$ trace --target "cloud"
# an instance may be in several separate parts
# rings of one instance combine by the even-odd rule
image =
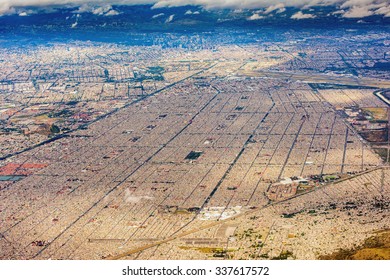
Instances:
[[[333,15],[345,14],[346,11],[344,10],[338,10],[333,12],[330,14]]]
[[[374,15],[382,15],[385,17],[390,17],[390,2],[386,0],[387,1],[377,0],[379,1],[369,0],[348,0],[342,3],[341,8],[347,8],[348,10],[344,13],[343,17],[348,18],[362,18]]]
[[[94,9],[93,6],[91,6],[87,4],[82,4],[84,5],[79,6],[77,10],[74,11],[74,13],[91,13],[93,10]]]
[[[24,17],[32,15],[37,13],[37,11],[32,9],[25,9],[17,11],[18,15],[22,17]]]
[[[112,6],[110,5],[106,5],[104,6],[93,8],[92,8],[91,12],[96,15],[103,15],[108,12],[112,9]]]
[[[104,16],[115,16],[121,14],[121,13],[115,10],[112,9],[110,10],[106,13],[105,12]]]
[[[354,6],[352,8],[345,13],[344,13],[343,17],[348,18],[361,18],[373,15],[375,13],[368,8],[370,7],[364,6],[362,7]]]
[[[91,13],[95,15],[102,16],[113,16],[118,15],[121,13],[113,9],[112,5],[107,5],[97,6],[90,4],[83,4],[76,10],[73,12],[78,14],[83,13]]]
[[[197,15],[201,13],[198,11],[196,11],[192,12],[191,10],[187,10],[185,13],[185,15]]]
[[[249,21],[255,20],[259,20],[264,18],[265,17],[258,14],[259,13],[254,13],[253,15],[247,18],[247,20],[251,20]]]
[[[301,11],[298,12],[291,16],[291,19],[295,19],[297,20],[304,19],[312,19],[316,17],[315,15],[311,14],[305,14]]]
[[[277,3],[279,4],[269,6],[264,12],[264,14],[268,14],[274,11],[276,11],[276,13],[281,13],[285,11],[286,9],[284,4],[282,3]]]
[[[175,15],[171,15],[166,19],[165,23],[169,23],[173,21]]]
[[[200,6],[206,9],[217,9],[222,8],[242,10],[249,9],[264,9],[264,14],[277,13],[284,12],[286,8],[292,7],[304,10],[316,6],[332,6],[339,10],[344,10],[343,17],[365,17],[371,15],[381,15],[386,17],[390,16],[390,0],[0,0],[0,15],[19,14],[25,12],[30,15],[25,9],[35,9],[44,12],[54,11],[60,8],[75,8],[75,13],[82,13],[86,12],[104,16],[104,15],[111,16],[119,14],[120,10],[111,8],[114,6],[127,5],[150,4],[154,9],[192,5],[195,6]],[[301,14],[294,15],[297,19],[302,17],[311,18],[316,16],[312,14]]]
[[[375,11],[375,14],[380,15],[384,15],[386,17],[390,17],[390,5],[386,6],[380,8]]]
[[[153,15],[152,17],[153,19],[166,15],[164,13],[158,13],[160,14]]]

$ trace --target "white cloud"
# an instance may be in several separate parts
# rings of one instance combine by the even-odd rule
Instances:
[[[173,20],[175,15],[171,15],[166,19],[165,23],[169,23],[173,21],[171,20]]]
[[[256,13],[251,16],[246,19],[248,20],[252,20],[250,21],[254,20],[257,20],[262,19],[265,17],[260,15]]]
[[[115,10],[112,9],[110,10],[106,13],[105,12],[104,16],[115,16],[121,14],[121,13]]]
[[[96,15],[103,15],[108,12],[112,9],[112,6],[110,5],[106,5],[104,6],[93,8],[92,8],[91,12]]]
[[[78,24],[77,20],[76,22],[71,25],[71,28],[76,28]]]
[[[384,15],[386,17],[390,17],[390,4],[386,6],[380,8],[375,11],[375,14],[382,15]]]
[[[298,12],[291,16],[291,19],[298,19],[296,20],[305,19],[312,19],[316,17],[315,15],[311,14],[305,14],[301,11]]]
[[[152,17],[153,19],[166,15],[164,13],[158,13],[160,14],[153,15]]]
[[[17,10],[18,15],[22,17],[24,17],[35,14],[38,12],[32,9],[23,9],[18,11]]]
[[[121,13],[120,12],[113,9],[112,5],[107,5],[97,6],[90,4],[83,4],[76,10],[72,13],[91,13],[95,15],[104,16],[113,16],[118,15]]]
[[[345,12],[345,10],[338,10],[337,11],[330,13],[333,15],[337,15],[346,13]]]
[[[276,11],[276,13],[281,13],[285,11],[286,9],[284,4],[282,3],[277,3],[279,4],[269,6],[264,12],[266,14],[268,14],[274,11]]]
[[[172,7],[191,5],[197,6],[201,6],[207,9],[226,8],[241,10],[246,9],[264,9],[264,13],[267,14],[274,12],[279,13],[284,12],[286,8],[291,7],[302,9],[307,9],[314,6],[333,6],[345,10],[344,17],[365,17],[369,15],[375,15],[390,16],[390,0],[0,0],[0,15],[15,14],[20,14],[24,12],[23,8],[30,7],[37,9],[41,12],[45,12],[62,7],[73,7],[78,9],[74,12],[79,13],[89,12],[98,15],[114,15],[120,12],[116,9],[111,8],[114,5],[126,5],[149,4],[153,5],[153,8]],[[307,14],[299,14],[295,17],[307,16]]]
[[[74,11],[74,13],[85,13],[89,12],[88,13],[92,12],[93,8],[93,7],[87,4],[82,4],[84,5],[79,6],[77,10]]]
[[[185,13],[185,15],[197,15],[201,13],[198,11],[196,11],[192,12],[191,10],[187,10]]]
[[[345,13],[344,13],[343,17],[348,18],[361,18],[373,15],[375,13],[368,8],[369,7],[363,6],[364,7],[353,6],[352,8]]]

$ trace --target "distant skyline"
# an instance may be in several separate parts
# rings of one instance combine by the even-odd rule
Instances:
[[[273,0],[269,1],[263,0],[162,0],[110,0],[106,1],[100,0],[0,0],[0,16],[11,15],[28,16],[32,14],[53,12],[63,8],[74,8],[76,13],[90,13],[101,16],[115,16],[121,14],[120,6],[124,5],[128,6],[146,4],[151,5],[151,9],[165,8],[183,6],[198,6],[205,9],[231,9],[239,12],[242,10],[252,10],[252,15],[247,20],[259,20],[277,14],[281,14],[285,12],[287,8],[293,7],[300,10],[290,17],[293,19],[311,19],[317,17],[316,10],[311,8],[318,6],[331,6],[335,10],[327,16],[338,15],[345,18],[362,18],[375,15],[385,17],[390,17],[390,2],[387,0]]]

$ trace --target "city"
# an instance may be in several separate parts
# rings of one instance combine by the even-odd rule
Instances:
[[[332,41],[332,32],[313,29],[279,31],[276,42],[267,36],[268,32],[250,29],[235,32],[251,40],[229,42],[229,33],[223,27],[215,38],[201,32],[184,34],[158,33],[150,46],[93,41],[52,42],[46,45],[32,43],[24,48],[0,44],[0,226],[0,259],[265,259],[338,259],[338,252],[351,250],[346,258],[367,259],[389,259],[390,190],[389,143],[390,33],[387,29],[374,28],[361,31],[340,28],[340,41]],[[370,239],[375,246],[364,247]],[[178,45],[168,46],[174,40]]]

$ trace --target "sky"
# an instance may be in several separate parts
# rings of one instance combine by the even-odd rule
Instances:
[[[291,7],[298,8],[298,12],[291,16],[292,19],[307,19],[316,18],[317,16],[311,7],[316,6],[331,6],[335,8],[334,14],[347,18],[363,18],[368,16],[377,15],[385,17],[390,17],[390,0],[0,0],[0,16],[5,15],[17,14],[21,16],[26,16],[36,13],[53,11],[59,8],[75,8],[78,13],[91,13],[104,16],[114,16],[120,14],[120,10],[114,6],[127,5],[131,5],[148,4],[152,5],[152,9],[175,7],[188,5],[199,6],[205,9],[231,9],[235,10],[248,9],[253,11],[252,16],[248,17],[248,20],[259,20],[265,18],[269,15],[275,13],[283,13],[287,8]]]

